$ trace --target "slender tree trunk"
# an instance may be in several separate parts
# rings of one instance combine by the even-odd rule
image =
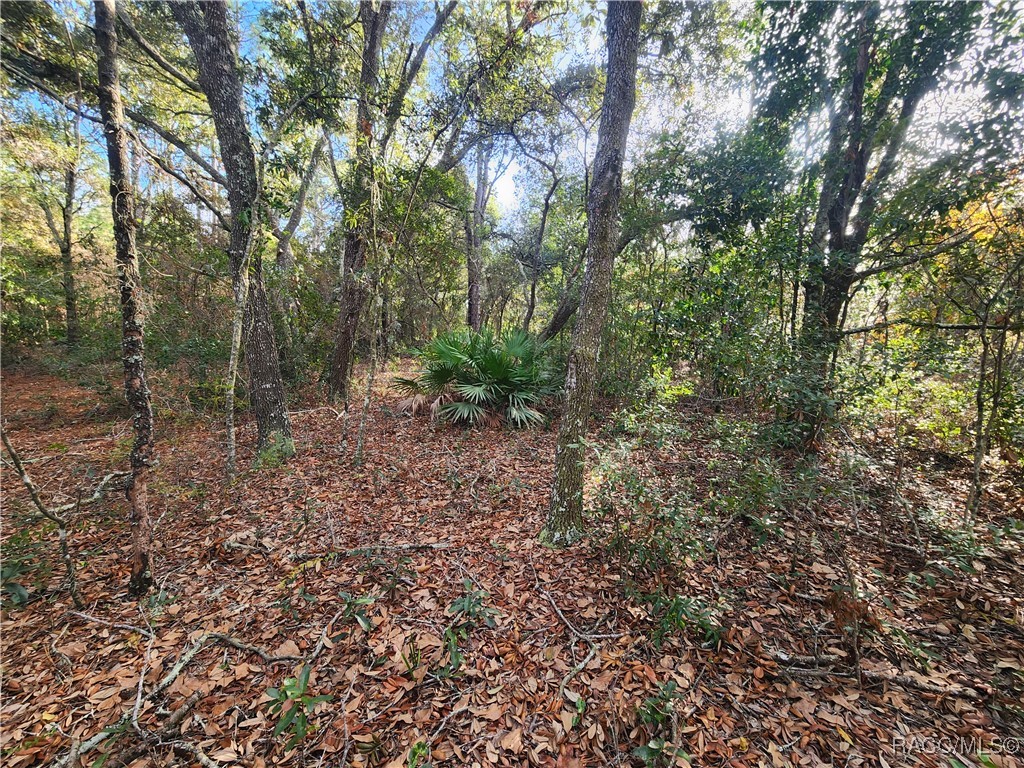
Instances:
[[[580,300],[579,296],[573,293],[574,286],[570,283],[567,287],[552,316],[540,335],[541,340],[549,340],[555,337],[566,326],[568,322],[575,314],[579,306]]]
[[[116,7],[113,0],[97,0],[95,34],[98,56],[98,95],[107,149],[122,323],[122,344],[125,394],[132,411],[134,439],[130,456],[131,474],[127,488],[130,503],[133,550],[130,591],[133,595],[144,595],[152,584],[151,546],[152,526],[148,510],[148,475],[153,456],[153,415],[144,362],[144,322],[141,304],[142,290],[136,246],[134,191],[130,183],[126,132],[117,65]]]
[[[976,395],[975,440],[972,467],[972,482],[965,509],[965,517],[969,522],[974,519],[980,506],[983,491],[982,476],[982,469],[985,456],[987,452],[987,437],[985,427],[985,384],[986,384],[989,347],[986,327],[981,329],[982,351],[980,358]]]
[[[80,323],[78,313],[78,299],[73,260],[73,231],[72,224],[78,172],[76,159],[74,167],[68,168],[65,172],[65,198],[62,213],[63,236],[59,244],[62,270],[62,285],[65,299],[66,321],[66,338],[69,346],[74,347],[80,343]]]
[[[301,178],[294,203],[288,219],[283,227],[274,225],[274,235],[277,240],[276,259],[276,266],[280,282],[280,288],[276,295],[275,307],[282,319],[285,331],[285,357],[293,367],[297,368],[300,364],[297,358],[301,353],[300,341],[295,325],[296,303],[294,293],[294,283],[295,259],[292,242],[303,217],[308,192],[320,164],[327,139],[325,134],[321,134],[312,150],[308,164]]]
[[[522,325],[523,332],[529,332],[536,305],[536,293],[538,278],[538,271],[535,265],[531,271],[531,280],[527,300],[527,306]]]
[[[198,66],[200,84],[209,102],[226,176],[232,220],[229,247],[233,283],[237,286],[246,279],[242,272],[249,263],[249,290],[244,315],[244,347],[249,376],[250,403],[258,424],[258,451],[273,446],[285,456],[294,451],[269,303],[263,280],[260,248],[251,248],[258,216],[258,170],[245,112],[241,78],[225,2],[220,0],[198,3],[191,0],[170,3],[170,10],[187,35]]]
[[[541,541],[554,546],[563,546],[577,540],[583,531],[583,444],[594,395],[602,334],[607,316],[616,247],[623,164],[629,128],[635,102],[636,71],[642,3],[619,1],[609,3],[606,19],[608,63],[593,181],[588,197],[588,231],[587,264],[579,311],[568,359],[565,402],[555,451],[555,474],[547,524],[541,535]]]
[[[341,288],[339,316],[337,322],[335,344],[331,361],[329,381],[329,396],[334,402],[347,401],[349,381],[354,360],[354,353],[359,321],[368,293],[365,286],[363,273],[366,263],[366,242],[361,232],[347,231],[344,238],[344,271]]]
[[[344,262],[341,282],[339,314],[328,382],[329,398],[334,401],[347,401],[349,380],[354,358],[354,351],[359,321],[368,295],[364,273],[367,255],[367,206],[370,202],[370,186],[372,178],[375,98],[377,94],[381,52],[384,33],[392,8],[391,2],[376,3],[371,0],[362,0],[359,13],[363,32],[363,42],[356,124],[354,177],[347,195],[346,216],[351,218],[344,235]]]
[[[484,222],[488,188],[488,180],[489,150],[482,144],[478,144],[476,152],[476,165],[474,203],[473,210],[466,215],[465,225],[467,252],[467,325],[474,331],[480,331],[482,320],[482,300],[481,295],[483,275],[482,242],[482,230]]]
[[[553,163],[550,167],[552,175],[552,182],[546,194],[542,208],[535,251],[533,255],[531,267],[531,279],[526,311],[521,328],[528,333],[536,307],[536,293],[539,276],[543,261],[543,247],[547,224],[553,197],[562,179],[558,176],[556,167]]]

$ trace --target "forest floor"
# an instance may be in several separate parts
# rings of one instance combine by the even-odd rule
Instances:
[[[74,749],[83,765],[412,766],[510,765],[891,766],[1024,765],[1024,642],[1024,537],[1021,475],[989,476],[986,501],[972,537],[956,533],[969,467],[957,460],[929,453],[907,453],[898,489],[891,457],[879,446],[828,450],[805,492],[789,494],[773,480],[772,466],[796,483],[805,471],[784,454],[769,464],[756,447],[733,452],[748,415],[683,398],[675,407],[676,430],[627,456],[622,508],[593,523],[598,534],[563,552],[538,544],[548,496],[555,431],[462,430],[399,414],[384,375],[366,429],[363,461],[355,465],[356,424],[328,408],[300,404],[292,417],[299,455],[281,466],[249,469],[225,487],[220,418],[158,416],[158,466],[150,486],[159,591],[140,603],[127,598],[127,504],[117,491],[82,509],[70,537],[85,607],[76,612],[64,588],[55,530],[27,519],[31,508],[16,475],[6,466],[2,477],[4,569],[30,593],[25,606],[3,605],[2,763],[7,767],[52,764]],[[44,374],[5,373],[2,381],[5,428],[47,500],[65,504],[126,462],[131,423],[112,397]],[[679,568],[662,568],[651,497],[635,490],[641,480],[659,488],[682,487],[693,508],[684,525],[693,544]],[[308,713],[309,733],[291,747],[301,716],[274,732],[284,713],[270,706],[301,683],[305,667],[307,701],[291,710]],[[596,419],[594,443],[608,447],[616,440],[608,407]],[[251,457],[254,425],[242,418],[242,457]]]

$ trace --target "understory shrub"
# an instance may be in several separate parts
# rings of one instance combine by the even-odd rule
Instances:
[[[465,330],[440,335],[417,353],[422,365],[422,372],[414,378],[397,378],[394,383],[409,395],[400,406],[403,411],[414,413],[428,409],[434,417],[452,422],[472,425],[504,422],[516,427],[535,426],[545,421],[537,407],[544,398],[555,392],[546,358],[546,345],[525,332],[517,330],[498,336],[487,330],[480,332]]]

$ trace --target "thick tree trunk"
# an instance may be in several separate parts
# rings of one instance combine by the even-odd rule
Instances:
[[[627,1],[609,2],[606,22],[608,58],[607,75],[594,168],[594,180],[588,195],[588,231],[587,264],[578,317],[569,354],[566,377],[566,401],[560,425],[555,454],[555,474],[547,524],[541,535],[541,541],[554,546],[570,544],[583,533],[583,442],[592,405],[597,375],[601,338],[607,316],[616,248],[624,155],[635,101],[636,71],[642,3]]]
[[[98,96],[108,157],[117,267],[122,317],[122,345],[125,395],[132,411],[134,439],[130,456],[131,473],[128,485],[128,497],[131,504],[131,524],[133,547],[130,586],[132,595],[145,595],[153,581],[150,550],[152,527],[148,510],[147,480],[153,456],[153,415],[144,362],[144,322],[141,304],[142,290],[138,266],[134,212],[135,194],[130,182],[125,124],[117,66],[116,8],[113,0],[97,0],[95,34],[98,51]]]
[[[232,218],[229,246],[233,282],[237,285],[244,281],[243,269],[250,268],[250,283],[245,311],[244,345],[249,376],[249,392],[252,409],[257,421],[259,451],[272,446],[286,455],[294,451],[269,303],[263,281],[260,249],[251,247],[258,213],[258,171],[245,112],[241,79],[225,3],[220,0],[210,0],[200,3],[187,0],[170,4],[170,10],[187,35],[198,65],[199,83],[209,102],[225,172]]]
[[[832,362],[837,354],[842,337],[840,319],[852,286],[863,243],[849,234],[849,222],[862,188],[871,149],[864,137],[864,101],[877,11],[865,3],[858,21],[855,58],[848,92],[831,119],[821,188],[810,246],[810,261],[804,287],[803,323],[799,338],[801,391],[812,393],[810,398],[794,404],[787,417],[798,433],[794,436],[805,448],[813,445],[829,413],[829,394]]]
[[[473,330],[479,332],[482,324],[482,283],[483,277],[482,230],[485,219],[485,211],[488,194],[489,152],[483,143],[477,146],[474,200],[473,210],[466,213],[465,228],[467,252],[467,325]]]
[[[339,314],[328,382],[329,398],[335,402],[348,400],[348,383],[354,359],[354,351],[359,322],[368,294],[363,273],[366,265],[368,213],[366,209],[370,202],[370,185],[372,176],[374,125],[373,107],[377,93],[381,52],[385,28],[392,9],[391,2],[376,3],[371,0],[362,0],[359,11],[363,34],[363,44],[357,109],[354,176],[347,195],[346,216],[352,222],[347,225],[344,240],[344,263],[339,296]]]

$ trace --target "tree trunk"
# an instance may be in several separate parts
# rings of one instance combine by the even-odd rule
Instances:
[[[122,323],[122,343],[125,395],[132,411],[134,438],[130,456],[131,471],[127,491],[130,503],[133,552],[129,589],[132,595],[144,595],[152,584],[151,553],[152,525],[149,517],[147,483],[153,456],[153,415],[144,362],[144,322],[141,304],[142,291],[136,246],[134,191],[130,183],[125,124],[117,66],[116,8],[113,0],[97,0],[95,34],[98,51],[98,96],[107,149]]]
[[[895,169],[898,153],[904,144],[914,113],[932,81],[928,76],[911,77],[903,86],[904,91],[897,101],[895,68],[898,63],[877,59],[876,39],[880,6],[876,3],[865,3],[859,7],[850,84],[831,119],[816,217],[810,239],[804,293],[803,325],[799,335],[801,390],[812,393],[809,401],[792,403],[788,419],[797,427],[797,436],[805,448],[811,448],[832,407],[830,392],[834,364],[842,338],[843,312],[857,278],[857,271],[879,201],[880,191]],[[887,66],[881,91],[867,99],[870,70],[881,65]],[[868,172],[875,154],[881,155],[870,178]],[[888,130],[879,130],[890,117],[896,119]],[[899,107],[893,115],[889,108],[895,104]]]
[[[987,370],[991,344],[988,335],[988,309],[986,308],[979,333],[982,347],[979,362],[979,368],[975,396],[976,414],[974,428],[974,444],[971,479],[971,486],[965,506],[965,518],[967,522],[973,522],[979,510],[984,489],[982,478],[982,470],[985,457],[988,451],[988,431],[985,427],[985,415]]]
[[[536,292],[538,280],[538,271],[535,265],[531,272],[531,280],[529,290],[527,297],[527,305],[522,324],[522,330],[528,334],[536,306]]]
[[[220,0],[200,3],[187,0],[170,4],[170,10],[187,35],[198,66],[199,83],[209,102],[225,172],[232,220],[229,247],[233,282],[237,285],[244,280],[243,270],[250,264],[250,283],[245,311],[244,345],[249,376],[249,394],[258,429],[258,451],[273,446],[285,455],[291,455],[293,447],[276,342],[274,336],[269,303],[263,281],[260,249],[251,247],[259,207],[257,166],[244,107],[242,84],[225,3]]]
[[[363,42],[356,124],[354,177],[346,198],[346,216],[349,220],[344,237],[344,268],[341,278],[340,303],[334,351],[332,355],[328,385],[330,399],[336,402],[348,400],[348,383],[354,359],[354,350],[359,320],[368,295],[363,276],[367,253],[367,206],[370,202],[370,187],[372,175],[374,123],[373,107],[377,93],[381,51],[385,28],[392,9],[391,2],[382,2],[378,8],[372,0],[362,0],[359,13],[363,32]]]
[[[530,288],[527,303],[527,308],[522,325],[523,331],[528,333],[536,307],[536,293],[539,276],[543,262],[543,244],[552,200],[562,178],[557,173],[557,167],[553,164],[549,167],[552,174],[552,182],[545,196],[542,208],[535,250],[532,259]]]
[[[476,150],[476,167],[474,201],[473,210],[466,215],[465,226],[467,253],[467,325],[474,331],[480,332],[482,320],[482,307],[481,290],[483,275],[482,250],[482,230],[485,219],[485,210],[488,194],[488,178],[489,150],[481,143]]]
[[[78,301],[73,260],[73,230],[72,226],[78,171],[76,158],[74,167],[69,167],[65,172],[65,198],[62,214],[63,236],[59,242],[62,271],[62,285],[65,299],[66,319],[66,334],[67,344],[72,348],[80,343],[80,323],[78,313]]]
[[[552,316],[540,335],[541,340],[546,341],[555,337],[566,325],[576,312],[579,306],[580,297],[573,292],[574,287],[571,282],[567,287]]]
[[[607,39],[607,75],[594,168],[594,180],[588,195],[588,231],[587,264],[581,301],[567,364],[565,404],[555,451],[555,474],[547,524],[541,534],[541,541],[554,546],[563,546],[577,540],[583,531],[583,445],[594,394],[601,339],[607,316],[616,247],[624,154],[635,101],[636,72],[642,4],[637,2],[609,2],[606,21]]]
[[[803,322],[799,338],[801,391],[812,393],[810,399],[804,398],[791,407],[788,418],[796,430],[796,438],[804,448],[812,447],[829,413],[829,395],[832,361],[837,353],[842,336],[839,320],[853,283],[862,245],[849,236],[849,222],[861,190],[871,150],[863,135],[865,89],[871,60],[876,12],[865,3],[857,25],[856,53],[848,92],[830,121],[828,146],[823,164],[823,176],[815,220],[811,235],[808,273],[804,285]]]
[[[274,235],[277,240],[276,267],[280,283],[279,288],[274,298],[274,307],[282,319],[284,331],[284,348],[282,352],[286,365],[292,376],[298,375],[301,364],[302,347],[297,332],[295,319],[297,308],[294,292],[295,259],[292,242],[302,219],[309,190],[321,161],[327,139],[325,134],[321,134],[312,150],[308,164],[301,178],[291,212],[283,227],[277,225],[271,217]],[[274,214],[268,210],[268,218]]]

